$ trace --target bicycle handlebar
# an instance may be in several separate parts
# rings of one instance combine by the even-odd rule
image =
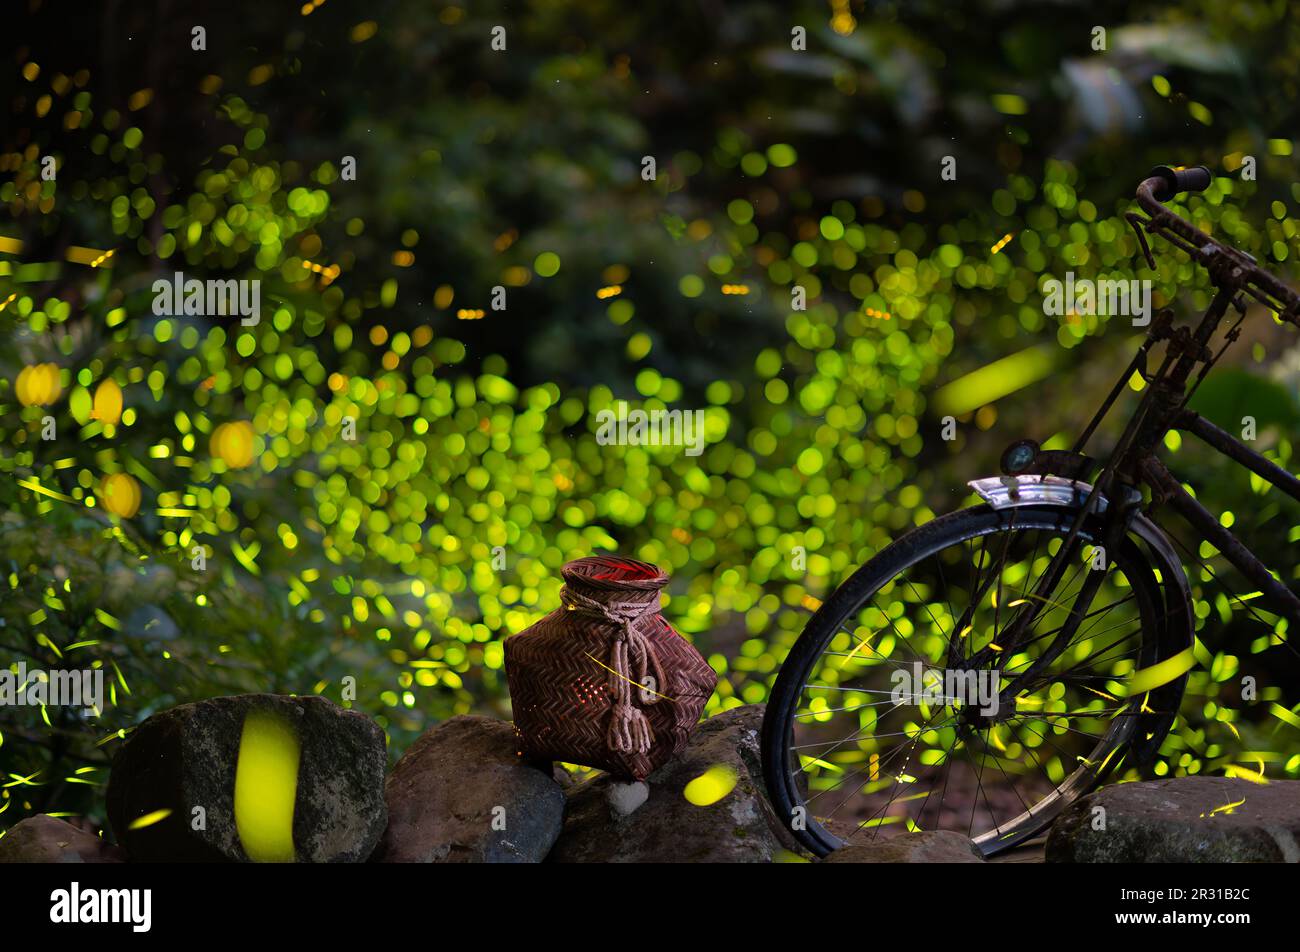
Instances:
[[[1137,200],[1151,218],[1144,225],[1147,231],[1164,237],[1208,269],[1217,287],[1244,292],[1277,313],[1282,320],[1300,327],[1300,294],[1259,266],[1250,255],[1224,245],[1186,219],[1169,210],[1163,205],[1181,192],[1204,191],[1212,182],[1212,173],[1206,167],[1177,168],[1158,165],[1137,188]]]
[[[1165,187],[1158,191],[1153,192],[1153,196],[1157,201],[1166,202],[1180,192],[1201,192],[1208,188],[1212,180],[1212,174],[1209,169],[1203,166],[1176,169],[1169,166],[1158,166],[1149,173],[1149,178],[1158,178],[1163,180]]]

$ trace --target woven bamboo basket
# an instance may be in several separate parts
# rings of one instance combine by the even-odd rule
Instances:
[[[664,620],[660,612],[660,592],[669,577],[653,564],[614,557],[589,557],[568,563],[562,570],[561,606],[527,629],[504,641],[505,662],[521,756],[527,759],[559,761],[601,768],[622,778],[643,779],[684,748],[716,683],[716,676],[703,657]]]

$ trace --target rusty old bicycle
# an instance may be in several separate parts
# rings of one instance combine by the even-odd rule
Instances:
[[[1067,806],[1121,767],[1150,764],[1176,719],[1192,661],[1194,623],[1191,590],[1177,550],[1155,519],[1157,510],[1179,514],[1258,588],[1260,605],[1300,626],[1300,598],[1186,490],[1157,455],[1169,430],[1185,430],[1298,501],[1300,480],[1187,407],[1192,394],[1239,334],[1251,301],[1300,327],[1300,296],[1243,252],[1221,243],[1164,205],[1178,194],[1210,187],[1209,169],[1161,166],[1137,187],[1138,211],[1127,214],[1148,264],[1156,266],[1146,236],[1159,237],[1206,269],[1217,291],[1196,326],[1176,326],[1171,309],[1158,312],[1137,352],[1070,450],[1043,450],[1034,440],[1017,440],[1002,454],[1002,474],[969,483],[984,502],[934,519],[904,534],[860,567],[817,609],[778,672],[762,730],[763,769],[773,806],[799,843],[823,856],[857,838],[915,829],[952,829],[965,833],[985,856],[1004,851],[1040,833]],[[1136,372],[1146,381],[1141,398],[1109,455],[1097,460],[1083,450]],[[1215,341],[1232,308],[1237,320]]]

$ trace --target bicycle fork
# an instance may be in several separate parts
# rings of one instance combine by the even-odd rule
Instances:
[[[1038,618],[1043,607],[1057,605],[1052,597],[1068,566],[1079,549],[1077,526],[1068,536],[1032,594],[1026,596],[1027,606],[1018,611],[999,637],[1000,646],[986,646],[955,666],[960,669],[978,669],[989,663],[995,655],[1009,657],[1025,642],[1027,633]],[[1073,641],[1082,622],[1087,616],[1105,578],[1106,567],[1091,568],[1070,607],[1068,615],[1052,640],[1036,660],[1001,689],[997,701],[997,714],[989,717],[979,716],[978,720],[997,721],[1015,716],[1015,697],[1052,665]],[[1121,544],[1140,502],[1138,497],[1122,505],[1113,507],[1100,543],[1104,552],[1113,552]]]

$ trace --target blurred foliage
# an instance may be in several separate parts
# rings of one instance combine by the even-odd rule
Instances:
[[[0,160],[0,649],[36,668],[104,666],[115,694],[97,719],[66,709],[0,710],[0,827],[36,810],[100,813],[95,792],[121,731],[168,705],[230,691],[318,692],[340,701],[345,677],[400,752],[426,724],[470,709],[509,716],[500,642],[555,606],[564,561],[611,549],[659,564],[675,575],[665,613],[723,676],[709,710],[762,701],[815,596],[823,595],[903,529],[968,500],[964,481],[994,471],[1001,446],[1023,434],[1059,442],[1078,430],[1137,341],[1126,321],[1044,316],[1040,282],[1053,276],[1149,278],[1182,315],[1209,302],[1207,277],[1171,252],[1149,273],[1123,217],[1136,182],[1156,162],[1208,163],[1220,177],[1177,209],[1288,275],[1299,248],[1294,141],[1300,24],[1285,2],[904,4],[684,5],[673,14],[607,2],[530,5],[382,2],[208,11],[206,52],[190,49],[190,20],[151,2],[75,14],[86,36],[67,29],[67,4],[32,1],[0,81],[8,115]],[[1273,709],[1294,710],[1299,672],[1276,619],[1224,596],[1209,575],[1233,576],[1211,550],[1191,566],[1206,649],[1159,772],[1222,772],[1239,764],[1300,777],[1295,728]],[[1263,449],[1293,471],[1300,359],[1286,330],[1253,313],[1220,401],[1256,407]],[[1193,481],[1292,583],[1300,510],[1230,466],[1179,448]],[[622,398],[644,407],[707,407],[707,451],[597,445],[595,414]],[[153,283],[185,276],[260,280],[262,320],[155,314]],[[58,397],[26,404],[16,391],[21,371],[44,363],[59,367]],[[141,494],[134,516],[106,513],[102,486],[123,473]],[[961,424],[956,442],[938,439],[944,394]],[[120,419],[98,410],[105,381],[121,389]],[[223,425],[252,426],[252,460],[232,442]],[[1267,689],[1243,703],[1235,679],[1249,670]],[[808,27],[808,52],[790,50],[791,24]],[[490,50],[490,28],[508,25],[508,52]],[[1090,48],[1094,24],[1110,24],[1106,53]],[[1236,174],[1245,154],[1258,160],[1258,182]],[[808,310],[790,310],[791,286],[807,288]],[[641,180],[644,155],[657,158],[656,181]],[[957,160],[956,182],[939,179],[946,155]],[[507,288],[507,310],[490,309],[496,285]],[[57,180],[42,179],[44,157],[56,158]],[[40,439],[47,414],[59,439]]]

